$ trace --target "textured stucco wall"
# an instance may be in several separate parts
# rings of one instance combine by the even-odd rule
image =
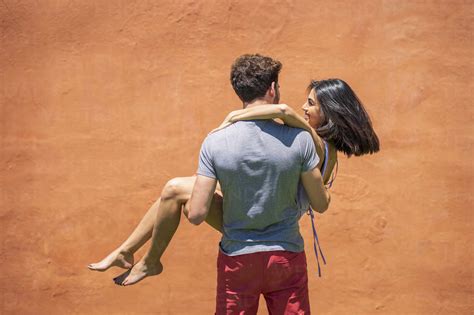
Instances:
[[[317,220],[323,250],[329,262],[318,279],[308,218],[301,220],[309,259],[311,304],[315,314],[470,314],[473,310],[472,126],[473,1],[340,1],[259,1],[189,1],[27,1],[6,0],[0,1],[0,123],[1,236],[0,314],[212,314],[214,305],[215,263],[219,235],[206,226],[194,227],[184,221],[163,259],[165,273],[131,287],[117,287],[111,280],[120,270],[98,273],[88,272],[86,265],[99,259],[122,242],[171,177],[194,174],[200,144],[208,131],[217,126],[229,111],[240,106],[228,82],[229,65],[241,53],[258,52],[279,58],[285,65],[281,77],[282,101],[298,109],[304,100],[306,86],[311,78],[340,77],[350,83],[367,107],[382,143],[382,152],[371,157],[340,159],[339,175],[334,186],[332,207]]]

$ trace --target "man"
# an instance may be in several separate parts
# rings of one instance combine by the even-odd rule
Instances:
[[[299,213],[296,207],[297,186],[300,178],[308,195],[312,207],[323,213],[329,205],[329,194],[323,184],[317,164],[319,160],[310,134],[303,130],[279,124],[272,120],[256,120],[252,121],[241,121],[209,135],[202,144],[196,182],[192,193],[188,218],[190,222],[197,225],[205,221],[218,180],[223,191],[223,235],[219,245],[216,314],[256,314],[260,294],[264,295],[270,314],[310,314],[306,260],[303,241],[298,227]],[[278,74],[281,68],[281,62],[259,55],[243,55],[234,62],[231,71],[231,80],[234,90],[242,101],[244,108],[265,104],[277,104],[279,100]]]

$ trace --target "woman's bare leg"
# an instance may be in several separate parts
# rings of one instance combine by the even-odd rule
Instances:
[[[161,198],[159,198],[148,210],[140,222],[129,237],[116,249],[101,261],[97,263],[89,264],[87,268],[97,271],[104,271],[113,266],[129,269],[133,266],[134,259],[133,254],[144,244],[151,238],[154,224],[156,220]]]
[[[133,266],[134,259],[133,254],[144,244],[151,238],[155,222],[158,218],[158,212],[162,198],[159,198],[149,209],[132,233],[120,246],[99,262],[87,265],[89,269],[97,271],[104,271],[113,266],[129,269]],[[194,185],[195,177],[188,177],[184,178],[178,178],[170,180],[165,186],[163,190],[163,194],[166,205],[162,206],[162,209],[166,209],[168,214],[172,213],[179,219],[181,209],[179,207],[178,203],[183,203],[183,200],[171,200],[178,198],[184,198],[190,194]]]
[[[121,285],[129,285],[134,284],[149,276],[157,275],[162,272],[163,268],[160,259],[172,238],[180,222],[181,210],[182,206],[186,204],[190,197],[195,181],[195,177],[188,177],[186,178],[177,178],[170,181],[164,189],[155,224],[153,230],[151,247],[141,260],[134,265],[132,269],[122,274],[114,279],[115,283]],[[206,221],[218,231],[222,231],[222,197],[216,192],[214,196],[210,211]],[[187,216],[186,206],[184,211]]]

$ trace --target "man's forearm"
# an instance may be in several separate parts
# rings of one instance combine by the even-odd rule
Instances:
[[[324,213],[329,207],[331,200],[331,196],[327,187],[324,187],[325,199],[323,202],[323,203],[319,208],[315,208],[313,209],[319,213]]]
[[[312,208],[316,211],[320,213],[324,212],[328,209],[330,201],[330,194],[328,189],[323,185],[321,174],[318,168],[314,168],[313,170],[302,173],[301,178],[303,186],[306,192]]]
[[[190,207],[188,216],[188,220],[194,225],[198,225],[205,221],[206,218],[209,211],[212,200],[217,184],[217,180],[213,178],[198,175],[191,196],[189,203],[190,203]]]

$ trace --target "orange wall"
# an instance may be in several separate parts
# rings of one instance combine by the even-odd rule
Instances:
[[[228,112],[241,106],[228,81],[230,64],[239,54],[259,52],[280,59],[284,65],[281,77],[282,101],[298,109],[305,99],[305,89],[311,78],[339,77],[349,82],[365,104],[381,140],[382,152],[371,157],[340,159],[339,175],[332,191],[332,207],[317,219],[322,248],[329,262],[318,279],[308,218],[302,220],[309,264],[312,311],[318,314],[468,314],[473,310],[472,199],[472,87],[473,7],[471,1],[320,1],[308,0],[266,1],[170,1],[27,1],[5,0],[0,3],[1,146],[0,175],[2,189],[0,210],[1,314],[212,314],[214,305],[215,273],[218,234],[206,226],[195,227],[184,221],[164,257],[165,273],[131,287],[117,287],[111,280],[120,270],[98,273],[88,272],[86,265],[101,258],[125,239],[171,177],[191,175],[196,170],[199,147],[207,132],[218,125]]]

